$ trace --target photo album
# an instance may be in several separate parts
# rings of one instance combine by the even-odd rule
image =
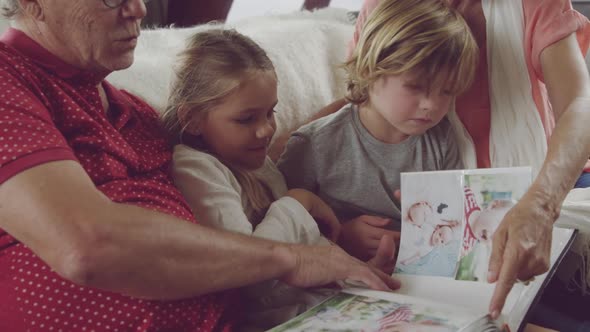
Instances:
[[[575,230],[554,227],[551,251],[551,266],[548,272],[535,278],[527,284],[516,283],[509,295],[501,315],[495,322],[486,315],[495,285],[487,283],[487,273],[492,244],[492,236],[505,215],[526,192],[532,181],[531,169],[527,167],[506,168],[401,173],[401,237],[393,276],[402,282],[402,288],[394,292],[382,292],[353,287],[345,287],[342,291],[299,316],[271,330],[272,332],[287,331],[427,331],[438,332],[463,331],[519,331],[524,328],[529,309],[536,303],[562,257],[569,248],[575,236]]]

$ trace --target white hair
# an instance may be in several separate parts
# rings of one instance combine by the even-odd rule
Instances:
[[[14,19],[14,18],[20,11],[20,5],[18,1],[19,0],[0,0],[0,12],[2,16],[8,19]]]

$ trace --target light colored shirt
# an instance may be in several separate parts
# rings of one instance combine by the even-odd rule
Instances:
[[[263,166],[254,175],[269,188],[275,200],[270,206],[262,220],[254,228],[251,221],[254,213],[237,179],[230,169],[215,157],[207,153],[196,150],[184,145],[177,145],[174,150],[172,175],[175,183],[201,223],[212,227],[281,242],[329,245],[328,240],[322,236],[314,219],[298,201],[285,195],[287,189],[284,178],[268,156]],[[242,291],[246,298],[244,302],[247,305],[244,326],[240,327],[250,331],[265,330],[288,320],[316,305],[332,294],[333,290],[322,289],[306,290],[292,287],[276,280],[272,280],[243,288]]]
[[[270,206],[266,214],[255,228],[251,222],[254,213],[237,179],[229,168],[216,158],[210,154],[193,149],[185,145],[177,145],[174,150],[173,178],[176,185],[182,193],[198,219],[202,224],[235,232],[287,243],[316,244],[320,241],[320,232],[316,222],[304,207],[295,199],[284,195],[287,191],[285,180],[272,161],[268,157],[262,168],[255,172],[255,176],[269,188],[275,200]]]

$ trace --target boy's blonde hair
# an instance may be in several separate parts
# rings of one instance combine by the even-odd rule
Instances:
[[[467,24],[458,12],[451,8],[442,0],[382,0],[369,17],[364,25],[357,45],[350,60],[344,65],[348,75],[348,100],[355,104],[365,103],[369,97],[369,89],[375,81],[384,76],[411,73],[421,80],[427,87],[448,85],[448,90],[455,95],[464,92],[470,85],[474,76],[478,55],[478,46]]]
[[[187,132],[187,128],[197,128],[199,122],[213,109],[222,103],[229,95],[233,93],[253,75],[260,71],[274,71],[274,66],[264,50],[250,38],[243,35],[234,30],[218,29],[213,29],[197,33],[191,38],[186,48],[180,55],[180,65],[176,72],[176,80],[172,87],[167,106],[162,115],[162,120],[164,127],[174,143],[185,143],[204,152],[208,152],[204,143],[197,134]],[[255,216],[253,222],[260,220],[273,200],[270,190],[250,172],[239,168],[220,159],[235,175],[254,211]]]

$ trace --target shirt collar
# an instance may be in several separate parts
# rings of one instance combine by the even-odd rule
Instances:
[[[46,49],[34,40],[21,31],[13,28],[9,28],[6,32],[0,36],[0,41],[6,45],[11,47],[34,62],[38,65],[64,79],[69,81],[74,80],[80,83],[98,84],[104,79],[104,75],[99,75],[79,69],[72,65],[67,63]]]

